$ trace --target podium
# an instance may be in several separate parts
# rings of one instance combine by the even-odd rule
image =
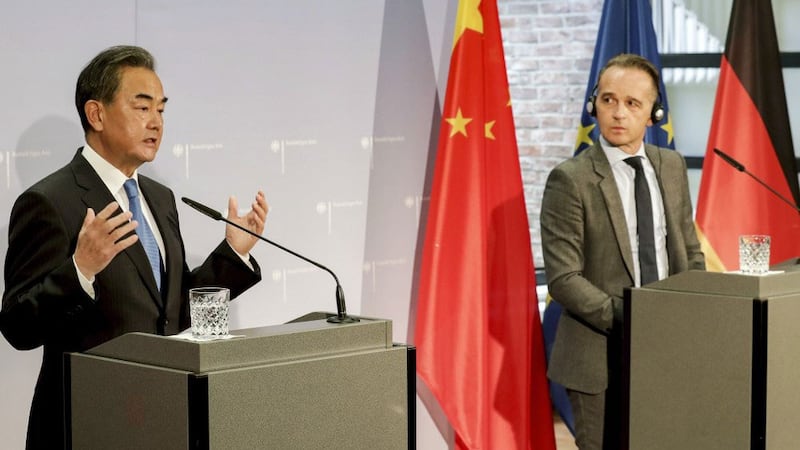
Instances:
[[[695,449],[714,450],[798,448],[800,429],[797,425],[797,407],[800,403],[800,272],[773,273],[763,276],[689,271],[637,289],[628,290],[625,295],[626,333],[625,344],[629,410],[627,425],[628,449]]]
[[[392,343],[391,320],[363,318],[358,323],[334,324],[326,322],[327,313],[312,313],[285,324],[232,331],[232,340],[193,341],[141,333],[123,335],[82,353],[65,354],[65,381],[68,439],[73,449],[406,449],[415,448],[415,348]]]

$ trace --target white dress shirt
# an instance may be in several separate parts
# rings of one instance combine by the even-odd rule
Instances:
[[[627,225],[635,272],[635,286],[641,286],[641,281],[638,252],[638,241],[635,194],[634,182],[635,176],[635,170],[624,161],[627,157],[636,156],[641,156],[644,170],[651,196],[653,215],[654,233],[659,280],[667,277],[669,272],[666,244],[666,226],[665,211],[661,191],[654,168],[646,155],[643,143],[635,154],[631,155],[612,145],[601,136],[600,140],[602,148],[610,164],[619,192]]]
[[[95,171],[111,193],[123,211],[129,211],[129,200],[122,184],[129,178],[100,156],[89,144],[85,143],[81,154]],[[162,271],[166,262],[166,256],[162,237],[146,200],[139,187],[139,196],[143,215],[151,229],[158,245],[162,263]],[[94,277],[88,278],[79,270],[73,256],[73,261],[81,286],[90,297],[95,298],[95,293],[93,285]],[[138,188],[138,173],[136,170],[131,178],[136,179]]]
[[[85,143],[82,151],[82,155],[96,172],[115,199],[123,211],[129,211],[129,201],[123,186],[128,177],[99,155],[89,144]],[[161,255],[162,269],[166,268],[166,254],[162,236],[147,202],[139,187],[139,196],[143,215],[154,235]],[[78,268],[73,256],[73,261],[81,286],[90,297],[95,298],[94,285],[94,277],[87,279]],[[252,271],[254,267],[250,260],[250,253],[242,254],[230,247]],[[135,171],[132,177],[137,180],[137,186],[139,186],[138,178],[138,171]]]

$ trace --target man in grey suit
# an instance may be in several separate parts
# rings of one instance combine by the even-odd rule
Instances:
[[[597,117],[601,139],[581,154],[558,165],[549,175],[544,192],[540,220],[545,267],[550,295],[564,307],[549,363],[548,377],[566,387],[575,418],[576,443],[580,449],[618,449],[620,415],[618,387],[621,363],[615,337],[621,328],[623,289],[689,269],[705,269],[704,258],[694,227],[685,161],[679,153],[643,143],[646,128],[663,118],[664,111],[658,103],[658,71],[649,61],[637,55],[623,54],[612,58],[600,72],[593,97],[587,107]],[[637,155],[649,188],[652,210],[652,238],[656,263],[651,275],[641,276],[655,264],[640,264],[635,181],[636,171],[626,159]]]
[[[146,332],[164,335],[175,334],[189,326],[188,288],[211,285],[229,287],[234,298],[261,279],[259,266],[249,254],[257,239],[229,225],[223,240],[201,266],[190,272],[186,264],[174,195],[168,187],[138,173],[139,166],[156,158],[163,131],[163,112],[167,101],[151,55],[146,50],[131,46],[117,46],[102,51],[83,70],[78,79],[75,99],[87,142],[68,164],[27,189],[17,200],[11,213],[0,330],[15,348],[22,350],[44,346],[43,361],[31,408],[26,448],[31,449],[57,449],[65,447],[63,388],[63,352],[82,351],[127,332]],[[260,235],[263,231],[268,208],[263,192],[258,192],[249,212],[239,217],[235,198],[229,198],[228,219]],[[136,209],[138,220],[131,220]]]

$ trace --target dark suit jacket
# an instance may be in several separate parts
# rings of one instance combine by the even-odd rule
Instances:
[[[540,217],[543,252],[550,295],[564,307],[548,366],[548,376],[567,388],[591,394],[600,393],[608,387],[607,339],[614,323],[621,320],[623,289],[634,285],[634,269],[632,252],[620,196],[609,162],[600,146],[597,142],[593,147],[554,168],[547,180]],[[669,273],[673,274],[691,269],[704,269],[705,263],[694,227],[685,161],[681,155],[674,151],[646,145],[645,151],[656,172],[664,204]]]
[[[162,292],[158,292],[144,249],[138,242],[115,257],[94,279],[95,300],[88,296],[80,286],[73,260],[78,234],[88,207],[98,212],[115,199],[82,155],[80,150],[69,164],[40,181],[20,195],[12,209],[9,231],[9,246],[5,264],[5,289],[0,317],[0,329],[8,341],[17,349],[31,349],[44,345],[43,363],[33,398],[28,431],[28,448],[43,449],[63,448],[63,352],[82,351],[130,331],[174,335],[189,326],[188,288],[212,285],[229,287],[233,298],[260,280],[260,270],[252,259],[256,271],[250,270],[224,240],[200,267],[191,272],[187,267],[174,196],[168,188],[144,176],[139,176],[140,188],[153,214],[163,239],[166,256],[166,267],[162,276]]]

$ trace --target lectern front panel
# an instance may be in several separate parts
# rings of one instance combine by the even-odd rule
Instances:
[[[795,417],[800,394],[800,270],[774,271],[762,276],[696,271],[683,272],[658,282],[626,292],[628,362],[630,409],[628,429],[629,449],[725,449],[780,450],[799,447],[800,431]]]
[[[294,448],[301,449],[324,449],[339,448],[371,450],[376,449],[409,449],[408,438],[407,347],[398,347],[388,350],[304,360],[288,363],[213,372],[209,374],[209,432],[211,449]],[[258,389],[241,389],[242,386],[258,386]]]
[[[392,344],[390,320],[362,318],[360,322],[343,325],[331,324],[324,320],[294,322],[287,324],[233,332],[240,337],[227,340],[196,342],[138,333],[124,335],[84,353],[67,354],[70,365],[71,420],[74,449],[194,449],[227,450],[263,448],[288,449],[414,449],[414,349],[408,346]]]
[[[797,422],[798,408],[800,404],[800,336],[800,295],[796,294],[769,299],[769,316],[767,338],[768,345],[766,379],[767,392],[766,405],[766,449],[778,449],[797,448],[800,435]]]
[[[684,449],[724,450],[750,449],[753,322],[753,299],[690,293],[673,293],[643,288],[634,291],[631,299],[630,330],[630,410],[629,431],[630,449],[667,450]]]
[[[73,354],[70,361],[72,386],[71,403],[72,437],[72,448],[84,450],[181,448],[188,448],[188,372],[178,371],[88,355]]]

